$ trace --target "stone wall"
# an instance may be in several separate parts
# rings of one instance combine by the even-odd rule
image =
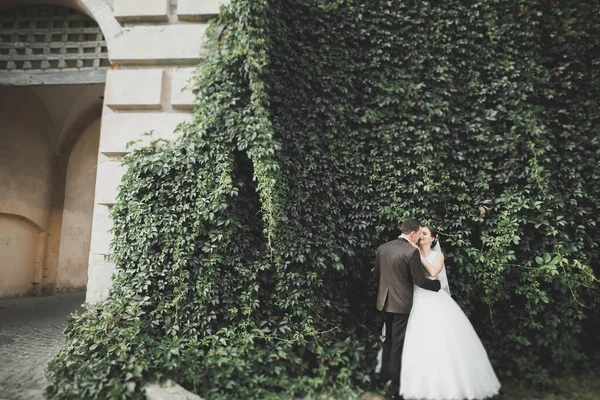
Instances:
[[[51,131],[51,121],[42,101],[29,90],[12,91],[8,88],[0,88],[0,119],[2,126],[0,133],[0,195],[0,213],[19,215],[29,220],[42,231],[47,227],[48,210],[50,206],[53,181],[53,173],[54,161],[51,141],[49,136]]]
[[[52,189],[54,159],[48,133],[50,129],[49,118],[43,103],[30,91],[13,92],[0,87],[0,120],[2,124],[0,131],[0,296],[27,295],[35,292],[35,282],[40,283],[36,276],[39,259],[38,249],[44,238],[39,234],[46,229]]]

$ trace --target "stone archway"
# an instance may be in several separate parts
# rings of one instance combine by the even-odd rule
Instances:
[[[171,139],[178,124],[193,118],[194,95],[187,84],[201,58],[201,49],[208,21],[218,15],[220,4],[227,1],[168,0],[159,1],[100,0],[0,0],[0,12],[33,5],[69,7],[95,21],[104,37],[104,44],[99,52],[111,56],[106,79],[106,96],[99,108],[102,113],[102,130],[98,155],[96,194],[94,201],[93,224],[88,273],[87,300],[92,303],[105,299],[108,294],[112,274],[116,267],[110,255],[111,227],[110,211],[115,202],[118,184],[124,171],[119,158],[129,152],[126,144],[133,139],[147,140],[146,132],[153,131],[156,138]],[[54,168],[54,189],[66,184],[67,158],[63,157],[70,149],[71,137],[76,137],[85,127],[84,114],[90,115],[90,110],[73,110],[65,120],[74,121],[63,125],[60,118],[55,118],[56,104],[64,104],[64,99],[56,97],[47,104],[51,123],[55,161]],[[41,286],[53,291],[58,271],[64,193],[57,188],[51,196],[52,207],[48,218],[45,262],[42,277],[45,283]],[[31,70],[40,57],[34,57],[21,77],[21,84],[33,89],[32,82],[69,85],[86,84],[85,71],[72,74],[73,69],[80,69],[75,55],[62,58],[70,61],[70,74],[53,74],[63,82],[50,82],[47,76],[36,76]],[[0,69],[6,60],[6,47],[0,43]],[[36,90],[36,95],[47,100],[47,89]],[[24,42],[34,42],[40,38],[25,38]],[[27,75],[33,76],[36,80],[27,81]],[[0,90],[3,84],[0,70]],[[78,74],[80,79],[72,81]],[[97,115],[91,115],[89,122]]]
[[[0,250],[0,274],[2,278],[0,296],[14,296],[86,289],[98,149],[105,80],[108,67],[108,45],[97,23],[87,16],[89,9],[80,1],[0,1],[0,117],[3,127],[0,131],[0,147],[5,153],[0,162],[0,232],[9,244]],[[51,5],[56,3],[74,8]]]

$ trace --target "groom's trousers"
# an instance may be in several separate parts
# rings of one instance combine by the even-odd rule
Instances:
[[[399,394],[400,386],[400,375],[402,358],[402,354],[405,336],[409,315],[385,312],[385,327],[386,331],[383,346],[381,374],[382,378],[391,380],[391,388],[393,394]]]

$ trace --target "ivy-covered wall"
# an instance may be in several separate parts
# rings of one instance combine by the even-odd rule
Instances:
[[[557,1],[455,0],[433,1],[233,0],[224,10],[195,81],[197,104],[194,123],[181,127],[177,143],[158,142],[125,158],[128,167],[114,212],[114,258],[119,266],[109,299],[96,309],[69,321],[67,344],[49,367],[49,398],[142,398],[141,387],[149,381],[172,379],[207,398],[272,398],[298,396],[347,386],[370,387],[381,323],[374,306],[376,285],[371,275],[375,247],[397,235],[400,221],[415,216],[441,231],[453,296],[470,316],[501,379],[515,377],[539,384],[585,363],[584,327],[597,306],[600,235],[596,229],[600,208],[600,19],[600,4],[591,0]]]

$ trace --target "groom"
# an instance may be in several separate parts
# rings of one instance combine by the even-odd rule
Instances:
[[[401,224],[401,236],[397,239],[386,243],[377,248],[374,272],[375,278],[379,284],[377,303],[377,309],[384,312],[385,322],[385,338],[383,345],[382,364],[380,378],[384,381],[391,380],[392,399],[401,399],[400,392],[400,378],[403,344],[410,311],[412,306],[413,294],[413,284],[427,290],[440,291],[440,281],[427,279],[421,261],[418,249],[413,246],[421,237],[421,223],[415,219],[408,219]]]

